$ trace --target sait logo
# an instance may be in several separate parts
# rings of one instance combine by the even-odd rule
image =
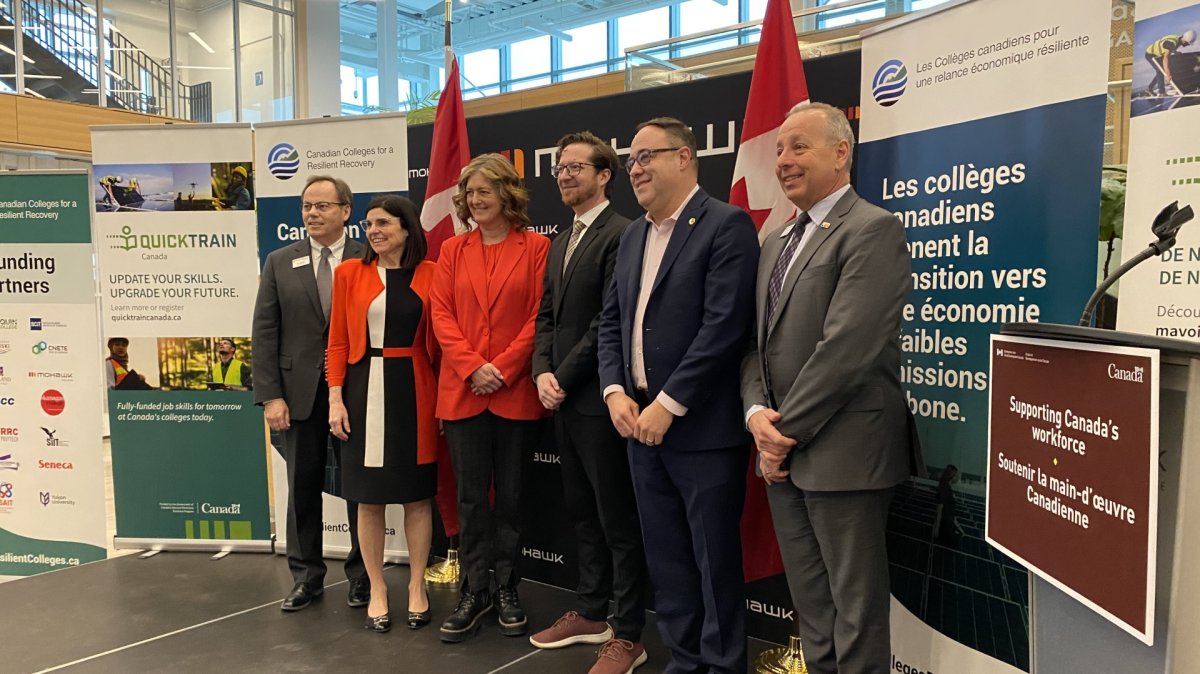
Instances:
[[[876,72],[872,81],[872,94],[877,103],[884,108],[894,105],[904,93],[907,85],[907,69],[903,62],[897,59],[891,59],[882,64]]]
[[[70,443],[57,437],[56,438],[57,429],[49,429],[45,427],[40,427],[46,436],[45,443],[46,447],[69,447]]]

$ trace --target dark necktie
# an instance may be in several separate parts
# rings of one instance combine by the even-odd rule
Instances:
[[[316,280],[321,307],[326,321],[329,320],[332,297],[332,272],[330,264],[330,259],[332,252],[329,247],[321,247],[321,258],[318,266]]]
[[[807,213],[802,213],[798,218],[790,233],[782,251],[774,266],[769,280],[765,328],[769,329],[780,297],[783,282],[789,268],[790,263],[803,236],[805,230],[811,219]]]

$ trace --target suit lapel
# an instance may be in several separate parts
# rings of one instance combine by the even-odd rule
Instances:
[[[324,321],[324,314],[320,302],[318,289],[316,283],[314,270],[312,266],[312,248],[310,239],[307,238],[293,247],[292,259],[303,257],[308,259],[310,263],[299,266],[293,266],[292,270],[307,294],[314,310],[321,321]]]
[[[625,296],[621,298],[622,305],[632,308],[637,306],[637,301],[640,289],[645,256],[645,248],[648,230],[651,225],[643,215],[628,226],[632,229],[628,243],[632,259],[632,269],[627,277],[617,277],[618,289],[622,287],[622,281],[626,281],[624,287],[628,289]],[[632,326],[633,311],[622,311],[623,322],[627,316]],[[621,250],[626,249],[623,244]]]
[[[608,222],[613,211],[613,207],[609,204],[596,218],[586,230],[576,247],[570,260],[569,265],[564,274],[556,278],[556,283],[562,284],[560,289],[564,291],[580,261],[584,258],[589,247],[598,237],[602,229]],[[559,292],[560,288],[556,286],[555,303],[556,316],[560,307],[563,293]],[[565,245],[561,250],[562,257],[565,257]],[[561,268],[561,264],[557,268]]]
[[[674,226],[651,290],[651,296],[657,289],[661,282],[684,247],[694,228],[695,222],[703,217],[708,196],[701,188],[682,211]]]
[[[560,233],[552,242],[547,259],[547,268],[551,283],[551,290],[554,304],[553,308],[554,316],[557,317],[562,303],[562,296],[563,276],[562,271],[566,248],[569,242],[569,232],[565,235]]]
[[[508,237],[500,244],[500,257],[497,263],[493,280],[489,288],[487,310],[492,307],[500,295],[503,287],[525,254],[526,250],[526,238],[523,230],[510,232]]]
[[[761,326],[766,317],[770,277],[783,249],[783,240],[780,236],[780,232],[787,231],[788,224],[786,224],[769,235],[763,245],[758,272],[756,295],[756,314],[758,323],[756,327]],[[765,346],[766,336],[766,331],[758,330],[760,346],[760,350]]]
[[[490,306],[487,295],[487,271],[481,235],[477,230],[470,233],[467,240],[463,246],[463,258],[474,294],[481,309],[486,313]]]
[[[816,252],[821,246],[844,222],[845,217],[859,196],[851,188],[832,208],[824,221],[820,223],[814,222],[810,225],[816,229],[798,255],[794,263],[784,279],[775,313],[767,330],[768,334],[774,329],[793,290],[799,277],[811,261]],[[823,226],[828,223],[828,227]]]

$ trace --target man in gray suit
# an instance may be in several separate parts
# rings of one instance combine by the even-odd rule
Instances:
[[[255,402],[264,406],[266,420],[273,431],[282,431],[284,454],[288,467],[287,558],[296,585],[280,607],[284,611],[299,611],[323,594],[326,567],[322,555],[322,494],[330,435],[328,421],[328,391],[324,370],[333,270],[342,260],[361,256],[365,245],[346,237],[345,226],[351,216],[352,191],[344,181],[328,176],[311,176],[302,193],[302,214],[308,238],[270,253],[264,263],[253,317],[252,340],[255,356]],[[344,567],[349,583],[347,603],[354,608],[368,605],[370,590],[357,539],[357,503],[346,502],[351,548]]]
[[[796,219],[764,241],[758,270],[756,338],[742,365],[742,390],[748,428],[753,434],[810,671],[815,674],[887,672],[890,664],[889,579],[885,537],[888,510],[895,486],[908,477],[911,443],[906,405],[899,381],[900,353],[898,340],[902,307],[909,288],[911,267],[903,225],[895,216],[861,199],[848,184],[854,136],[842,111],[824,104],[800,104],[789,115],[778,133],[776,174],[783,190],[800,211]]]

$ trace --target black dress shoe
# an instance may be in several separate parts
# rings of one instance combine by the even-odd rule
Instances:
[[[367,606],[370,601],[370,581],[365,577],[360,579],[350,579],[347,597],[347,605],[353,608],[358,608]]]
[[[368,630],[379,633],[385,633],[391,630],[390,614],[386,613],[380,616],[374,617],[368,616],[364,627]]]
[[[422,628],[430,623],[432,615],[431,609],[420,612],[414,612],[410,611],[408,614],[407,625],[412,630],[417,630]]]
[[[472,634],[478,627],[479,618],[493,608],[488,591],[484,590],[480,592],[463,591],[455,611],[445,620],[440,629],[440,637],[443,642],[452,643],[461,642]]]
[[[520,605],[516,587],[499,587],[496,592],[495,599],[501,633],[506,636],[520,636],[525,634],[527,630],[527,622],[525,614]]]
[[[323,594],[323,587],[319,586],[313,588],[302,582],[296,584],[293,589],[281,604],[281,610],[285,612],[292,612],[301,610],[309,606],[312,602]]]

